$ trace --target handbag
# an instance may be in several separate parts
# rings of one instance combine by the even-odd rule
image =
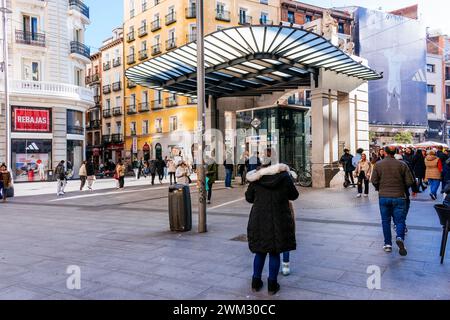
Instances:
[[[119,177],[116,171],[113,177],[115,180],[119,180]]]

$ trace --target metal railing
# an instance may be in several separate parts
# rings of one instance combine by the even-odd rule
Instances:
[[[111,137],[111,142],[114,143],[120,143],[124,142],[124,139],[122,134],[112,134]]]
[[[103,63],[103,70],[106,71],[111,69],[111,65],[110,61]]]
[[[111,110],[109,109],[104,109],[103,112],[103,118],[110,118],[112,115]]]
[[[173,107],[178,105],[178,102],[176,98],[170,98],[170,97],[165,99],[165,106],[168,107]]]
[[[247,25],[252,24],[252,17],[247,15],[243,16],[245,15],[240,15],[239,18],[239,24],[242,25]]]
[[[128,80],[127,83],[127,88],[132,88],[136,87],[136,83],[132,82],[134,81]]]
[[[82,126],[72,125],[68,125],[67,128],[67,134],[84,135],[84,128]]]
[[[176,38],[173,38],[166,40],[166,50],[170,50],[176,48],[177,46],[176,42]]]
[[[165,16],[165,24],[168,25],[169,25],[176,22],[176,12],[174,11],[172,12],[171,12]]]
[[[112,142],[112,138],[111,135],[102,135],[102,140],[103,144],[107,144]]]
[[[113,67],[117,67],[121,65],[121,57],[116,57],[118,58],[113,59]]]
[[[121,85],[121,81],[116,81],[118,82],[114,82],[112,85],[112,90],[116,92],[121,90],[122,89]]]
[[[194,42],[197,40],[197,34],[195,33],[190,33],[186,35],[186,41],[187,43]]]
[[[162,109],[163,107],[162,102],[158,100],[153,100],[155,101],[151,101],[151,109],[154,110]]]
[[[150,110],[148,102],[143,102],[139,104],[139,112],[146,112]]]
[[[259,21],[260,24],[263,25],[273,25],[273,21],[271,20],[266,19],[264,18],[260,18]]]
[[[90,121],[90,128],[93,129],[97,129],[101,128],[101,121],[99,120],[94,120]]]
[[[31,32],[19,30],[15,30],[16,42],[20,44],[24,44],[29,45],[44,47],[46,46],[46,38],[44,33]]]
[[[135,54],[131,54],[127,56],[127,63],[130,64],[134,64],[135,62]]]
[[[135,114],[137,113],[137,109],[135,104],[130,104],[132,105],[128,105],[127,108],[127,113],[128,115]]]
[[[78,0],[69,0],[69,5],[70,9],[74,9],[78,11],[83,14],[83,15],[89,19],[90,16],[89,7],[85,5],[82,1]]]
[[[138,30],[138,36],[141,37],[142,37],[148,34],[147,29],[147,25],[145,25],[141,26]]]
[[[140,50],[139,53],[139,60],[144,60],[148,58],[148,50],[146,49],[142,49],[144,50]]]
[[[92,74],[94,75],[87,76],[85,77],[85,81],[86,85],[87,85],[100,81],[100,75],[98,74]]]
[[[157,44],[152,46],[152,52],[151,52],[153,56],[161,53],[161,44],[159,43]]]
[[[161,29],[161,19],[158,19],[151,22],[151,31],[153,32],[158,30]]]
[[[131,30],[128,34],[127,32],[127,42],[131,42],[135,40],[135,34],[134,29],[132,32]]]
[[[229,22],[231,21],[230,12],[231,11],[217,10],[216,8],[216,20]]]
[[[192,5],[186,8],[186,18],[190,19],[192,18],[196,18],[196,6],[194,5]]]
[[[102,90],[103,94],[107,94],[111,93],[111,85],[107,84],[109,85],[103,85]]]
[[[113,116],[118,116],[122,115],[122,107],[116,107],[114,108],[113,109],[113,113],[112,111]]]
[[[70,45],[71,47],[71,53],[73,53],[78,54],[90,59],[90,48],[88,47],[84,44],[78,41],[71,41]]]

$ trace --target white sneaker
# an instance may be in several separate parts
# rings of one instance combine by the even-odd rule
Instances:
[[[392,246],[390,245],[385,245],[384,244],[383,249],[386,253],[391,253],[392,251]]]
[[[362,196],[362,194],[358,194],[357,197],[357,198],[361,198]]]
[[[282,266],[282,273],[284,276],[288,276],[290,273],[290,265],[288,261],[288,263],[284,263],[283,261]]]
[[[369,196],[367,194],[363,194],[365,195],[363,196],[367,198]]]

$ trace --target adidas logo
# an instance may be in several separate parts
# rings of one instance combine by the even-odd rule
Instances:
[[[38,151],[39,149],[39,148],[34,142],[30,144],[26,149],[28,151]]]

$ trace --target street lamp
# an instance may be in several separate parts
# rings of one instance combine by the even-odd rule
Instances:
[[[204,48],[204,0],[196,0],[197,32],[197,110],[198,126],[197,131],[198,135],[197,170],[197,178],[199,182],[199,193],[198,232],[203,233],[207,232],[206,209],[206,191],[204,157],[205,141],[204,143],[205,123],[205,71]]]
[[[6,0],[2,0],[2,7],[0,8],[0,12],[2,12],[2,17],[3,39],[3,58],[2,67],[4,74],[4,95],[5,111],[6,139],[6,162],[8,170],[11,171],[11,128],[10,109],[9,102],[8,79],[8,49],[7,36],[6,25],[7,27],[6,19],[6,15],[12,13],[12,11],[6,7]]]

